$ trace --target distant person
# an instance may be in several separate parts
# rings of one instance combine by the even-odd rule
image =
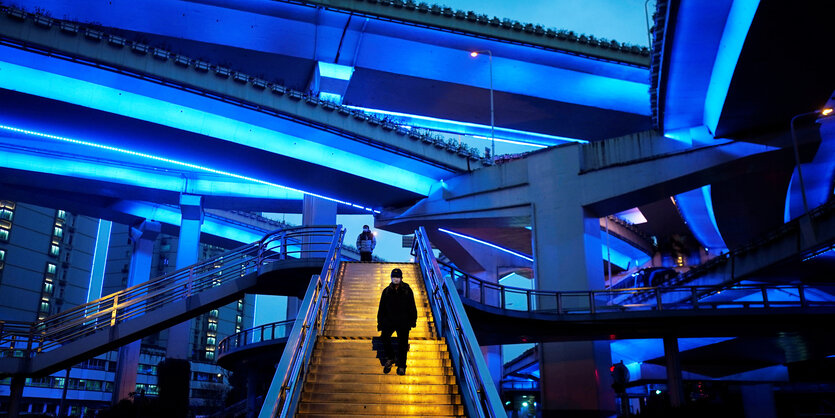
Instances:
[[[372,261],[372,253],[376,245],[376,239],[374,235],[370,230],[370,227],[367,225],[363,225],[363,231],[359,235],[356,242],[356,246],[360,252],[361,257],[360,261]]]
[[[402,271],[398,268],[394,268],[391,272],[391,283],[383,291],[381,295],[377,318],[377,327],[381,334],[385,358],[384,373],[388,374],[391,370],[392,366],[396,362],[398,375],[405,375],[407,360],[407,354],[409,346],[409,337],[410,329],[416,327],[417,313],[413,291],[408,284],[402,282]],[[398,351],[395,358],[391,341],[392,332],[397,332],[398,342]]]

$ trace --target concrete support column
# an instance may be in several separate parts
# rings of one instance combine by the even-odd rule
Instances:
[[[25,385],[25,376],[13,376],[11,382],[9,400],[9,410],[8,408],[9,417],[14,418],[19,418],[20,406]]]
[[[772,384],[756,384],[754,385],[745,385],[741,387],[744,412],[744,418],[776,418],[777,416],[773,388]]]
[[[562,291],[602,289],[604,285],[603,264],[601,260],[601,246],[599,216],[570,201],[558,201],[554,194],[539,190],[532,209],[532,240],[534,256],[534,272],[537,289]],[[545,343],[540,345],[539,355],[541,379],[540,384],[543,416],[593,417],[614,415],[616,408],[609,367],[612,360],[608,341],[587,341],[564,343]],[[560,309],[589,309],[589,298],[561,298]],[[553,298],[536,300],[540,309],[557,309],[557,300]]]
[[[668,336],[663,338],[666,366],[668,394],[670,399],[670,403],[673,408],[677,408],[682,406],[684,402],[683,380],[679,355],[678,339],[676,337]]]
[[[303,226],[322,225],[336,225],[337,206],[336,202],[312,196],[305,194],[303,199],[302,222]],[[303,243],[303,252],[302,257],[325,258],[329,249],[329,244],[312,244],[308,242]],[[321,241],[321,237],[317,240]]]
[[[182,214],[177,253],[176,268],[181,269],[196,263],[199,257],[200,231],[203,220],[203,214],[200,196],[190,195],[180,195],[180,205]],[[166,358],[187,360],[189,356],[189,338],[191,334],[191,319],[169,328],[169,332]]]
[[[501,383],[503,369],[502,352],[502,345],[495,345],[493,346],[480,346],[482,354],[495,386],[500,393],[501,390]]]
[[[133,245],[133,251],[131,256],[127,287],[131,287],[150,280],[154,242],[162,229],[160,223],[152,221],[144,221],[138,225],[130,228],[130,234]],[[141,339],[120,347],[119,352],[114,390],[111,401],[115,404],[124,399],[128,399],[130,393],[135,391],[136,383],[136,377],[140,353]]]
[[[188,413],[190,390],[190,365],[189,361],[190,353],[191,319],[169,328],[166,359],[158,365],[159,400],[162,406],[173,417],[185,417]],[[178,244],[176,268],[181,269],[196,263],[199,257],[199,250],[201,227],[203,219],[203,214],[200,196],[190,195],[180,195],[180,206],[182,214]]]
[[[258,393],[258,389],[260,378],[260,372],[258,368],[251,365],[246,366],[247,371],[246,382],[246,418],[253,418],[258,414],[256,400]]]

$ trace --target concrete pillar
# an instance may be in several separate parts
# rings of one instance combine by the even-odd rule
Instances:
[[[152,221],[146,221],[130,228],[130,234],[133,245],[129,270],[127,288],[149,281],[151,273],[151,266],[154,243],[161,230],[160,223]],[[129,398],[129,394],[135,391],[136,383],[136,376],[139,360],[141,339],[120,347],[119,352],[112,403],[117,404],[120,400]]]
[[[8,413],[10,418],[18,418],[19,416],[24,387],[25,387],[25,376],[13,376],[11,382],[9,400],[9,406]]]
[[[754,385],[743,385],[741,388],[744,411],[745,418],[776,418],[777,416],[773,388],[772,384],[756,384]]]
[[[176,265],[177,269],[184,268],[196,263],[199,257],[199,250],[201,227],[203,219],[203,214],[200,196],[190,195],[180,195],[180,206],[182,214],[178,244]],[[191,333],[191,319],[169,328],[169,332],[166,358],[187,360],[189,356],[189,341]]]
[[[601,260],[601,246],[599,216],[573,203],[558,204],[552,193],[547,193],[539,191],[540,200],[534,203],[532,221],[535,282],[537,289],[561,291],[602,289],[604,285],[603,264]],[[543,416],[602,416],[613,415],[616,409],[615,398],[609,370],[611,355],[608,341],[584,341],[565,343],[542,343],[539,351],[541,380],[540,384]],[[561,309],[589,309],[589,298],[578,297],[561,299]],[[537,300],[538,309],[557,309],[557,301],[553,298]]]
[[[481,346],[481,351],[490,374],[496,388],[501,392],[501,382],[503,369],[502,352],[502,345],[494,345],[492,346]]]
[[[260,375],[259,369],[249,364],[245,365],[247,371],[246,378],[246,418],[253,418],[258,414],[256,401],[258,394]]]
[[[670,399],[670,403],[673,408],[677,408],[683,405],[684,401],[683,381],[679,355],[678,339],[676,337],[668,336],[663,338],[666,366],[668,394]]]
[[[302,222],[304,226],[336,225],[337,206],[336,202],[312,196],[305,194],[303,199]],[[329,244],[312,244],[308,242],[303,242],[302,249],[302,257],[325,258],[329,249]],[[316,240],[322,242],[321,237]]]

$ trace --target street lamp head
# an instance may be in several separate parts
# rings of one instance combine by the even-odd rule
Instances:
[[[470,54],[470,56],[475,58],[476,57],[479,55],[478,51],[472,51]]]
[[[825,116],[829,116],[831,113],[832,115],[833,109],[831,108],[825,108],[821,110],[821,115]]]

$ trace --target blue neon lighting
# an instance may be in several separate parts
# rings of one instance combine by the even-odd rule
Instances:
[[[490,126],[479,124],[404,113],[385,110],[353,106],[346,106],[352,109],[361,110],[365,112],[406,118],[411,125],[428,129],[461,134],[472,134],[476,133],[480,136],[490,132]],[[503,137],[496,137],[495,140],[509,142],[516,144],[534,146],[548,146],[568,142],[588,143],[587,140],[550,135],[499,127],[494,127],[494,133],[511,137],[527,139],[529,141],[515,140],[510,140]]]
[[[47,134],[0,124],[0,129],[17,133],[60,141],[105,150],[111,151],[170,164],[189,168],[209,173],[221,175],[237,179],[274,187],[293,192],[305,194],[341,204],[352,206],[374,213],[381,213],[369,207],[358,205],[338,199],[270,182],[217,169],[206,167],[191,163],[166,158],[153,155],[105,145],[55,135]]]
[[[704,123],[711,132],[715,134],[727,95],[728,90],[746,38],[752,22],[759,5],[759,0],[733,0],[718,49],[706,95],[704,113]]]
[[[439,231],[455,236],[488,246],[493,248],[526,260],[533,263],[533,258],[529,256],[508,249],[489,242],[485,241],[466,235],[452,231],[442,228],[438,228]]]
[[[320,76],[342,80],[350,80],[354,71],[354,67],[319,61],[318,64],[318,68]]]
[[[694,235],[704,246],[714,250],[722,250],[727,247],[722,237],[717,224],[713,207],[711,195],[711,186],[707,185],[675,196],[675,201],[683,216]]]
[[[110,74],[103,78],[100,70],[69,62],[53,60],[11,48],[0,47],[0,55],[6,62],[0,61],[0,87],[33,95],[61,101],[167,126],[240,144],[319,165],[386,184],[422,195],[428,194],[437,179],[417,172],[421,167],[393,165],[390,159],[367,157],[344,146],[345,141],[321,130],[305,127],[209,98],[188,93],[125,76]],[[9,63],[12,59],[26,64],[20,65]],[[299,131],[298,135],[285,132],[294,129]]]
[[[100,219],[98,224],[92,262],[91,271],[86,302],[98,299],[101,297],[102,288],[108,254],[112,222]]]

